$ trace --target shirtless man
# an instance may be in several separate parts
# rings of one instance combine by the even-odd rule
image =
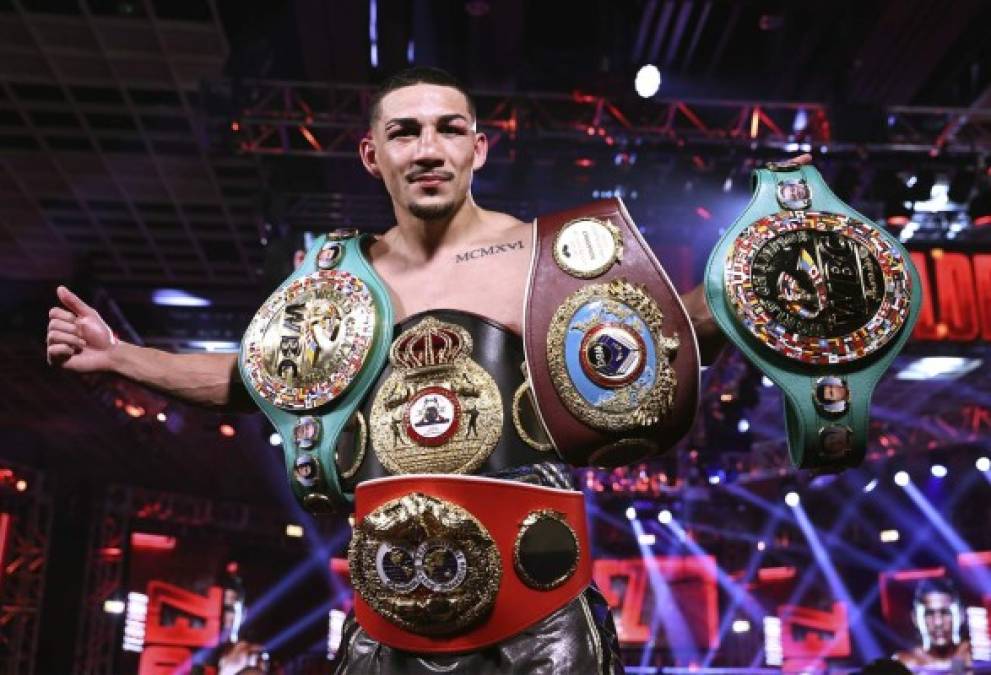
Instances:
[[[420,68],[405,72],[386,83],[371,107],[369,135],[360,142],[359,154],[366,171],[384,183],[392,201],[396,224],[369,246],[368,257],[389,290],[397,321],[424,311],[444,308],[486,315],[517,334],[521,332],[524,296],[531,254],[532,224],[478,206],[470,191],[473,173],[485,164],[488,147],[486,135],[477,131],[474,105],[459,84],[442,71]],[[176,355],[118,341],[98,313],[63,286],[57,292],[62,306],[51,308],[47,339],[49,363],[77,372],[108,371],[196,404],[217,407],[231,406],[239,384],[235,355]],[[682,298],[700,341],[703,361],[711,361],[723,339],[708,310],[701,286]],[[478,662],[450,661],[461,657],[430,657],[437,667],[467,668],[472,671],[519,667],[523,652],[542,662],[532,643],[514,644],[516,637],[496,656]],[[553,638],[554,631],[574,630],[575,623],[562,620],[545,630],[552,636],[544,641],[544,667],[551,662],[563,672],[588,672],[590,664],[575,663],[574,643]],[[399,667],[405,672],[433,672],[430,666],[389,661],[399,655],[375,656],[377,668]],[[608,641],[615,651],[614,637],[605,632],[591,639],[597,644]],[[604,670],[622,669],[612,656],[599,665]],[[496,252],[485,256],[472,255],[480,249]],[[372,654],[375,648],[364,645],[362,654]],[[357,668],[371,667],[372,662],[352,665]]]

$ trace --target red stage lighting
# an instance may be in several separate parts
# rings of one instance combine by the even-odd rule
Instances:
[[[171,536],[139,532],[133,532],[131,535],[131,544],[133,548],[145,550],[168,551],[175,549],[176,545],[176,538]]]
[[[218,428],[219,433],[223,436],[227,438],[233,438],[236,434],[236,430],[233,425],[226,423],[222,423]]]

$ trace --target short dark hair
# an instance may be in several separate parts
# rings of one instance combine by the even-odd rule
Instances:
[[[387,78],[374,93],[370,102],[369,111],[369,125],[372,126],[378,118],[380,113],[380,105],[383,98],[393,91],[418,84],[429,84],[450,87],[460,92],[466,99],[468,110],[472,119],[476,117],[476,109],[473,99],[461,82],[448,72],[438,68],[423,66],[415,66],[396,73]]]
[[[959,595],[953,583],[949,578],[942,577],[924,579],[917,584],[914,590],[913,597],[914,604],[921,604],[925,596],[932,593],[938,593],[948,595],[955,603],[960,601]]]

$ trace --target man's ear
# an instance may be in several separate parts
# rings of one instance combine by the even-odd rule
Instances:
[[[377,164],[376,151],[375,143],[369,134],[361,139],[359,146],[359,155],[365,168],[373,177],[381,179],[381,172]]]
[[[483,167],[487,159],[488,143],[487,136],[482,132],[477,132],[475,136],[473,166],[472,164],[473,171],[477,171]]]

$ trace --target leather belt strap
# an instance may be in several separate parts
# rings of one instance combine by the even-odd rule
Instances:
[[[565,461],[575,465],[622,465],[667,449],[680,440],[692,426],[697,408],[700,372],[698,347],[692,324],[675,288],[633,222],[620,199],[607,199],[537,219],[524,319],[524,343],[530,383],[538,412],[554,446]],[[625,282],[644,290],[663,316],[663,340],[674,337],[679,346],[668,354],[676,385],[668,412],[658,420],[620,430],[603,429],[578,418],[565,402],[554,381],[548,351],[561,347],[550,334],[555,315],[566,301],[582,289],[614,283]],[[608,223],[617,238],[618,254],[613,262],[595,268],[596,255],[592,254],[572,268],[561,257],[571,252],[562,237],[572,237],[571,244],[581,244],[585,234],[579,231],[568,233],[563,231],[585,218]],[[640,340],[635,336],[620,335],[597,338],[615,342]],[[641,344],[640,348],[650,352],[652,346]],[[660,353],[658,343],[652,348]]]
[[[355,532],[349,553],[350,574],[356,590],[355,613],[357,621],[372,638],[392,647],[416,653],[456,653],[476,650],[505,640],[527,629],[575,599],[591,582],[591,559],[583,493],[482,477],[420,474],[370,480],[359,485],[355,492]],[[398,592],[395,605],[382,598],[383,590],[376,577],[383,575],[383,547],[394,545],[410,552],[417,543],[368,534],[376,524],[387,523],[401,540],[423,524],[413,519],[407,500],[412,499],[442,504],[444,526],[432,521],[426,541],[448,543],[452,551],[468,551],[462,585],[475,585],[488,582],[495,595],[490,609],[462,630],[447,632],[431,628],[429,616],[421,624],[406,628],[371,606],[406,607],[420,601],[430,615],[444,612],[435,608],[445,605],[444,593],[418,600],[407,587]],[[577,560],[556,586],[543,590],[521,577],[518,562],[520,534],[541,515],[550,514],[572,532],[577,543]],[[452,512],[463,510],[491,542],[486,558],[501,560],[501,576],[498,568],[478,578],[479,569],[472,567],[477,555],[468,549],[478,548],[478,538],[466,542],[457,538],[465,529],[459,526],[444,530]],[[390,504],[400,504],[399,508],[381,517]]]

